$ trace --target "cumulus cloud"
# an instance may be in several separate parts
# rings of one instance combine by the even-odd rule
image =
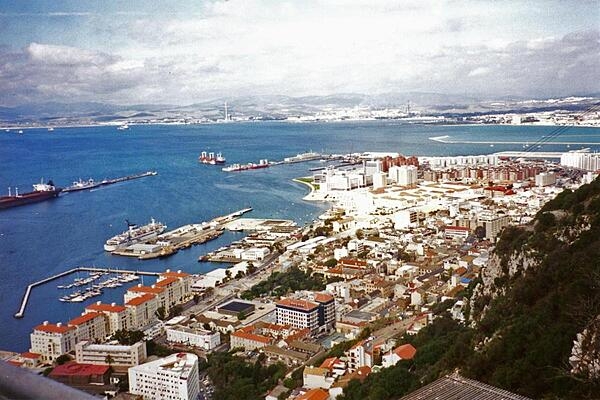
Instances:
[[[93,100],[127,103],[149,102],[192,103],[209,98],[269,94],[305,95],[341,92],[360,92],[374,94],[380,92],[424,91],[483,95],[489,97],[513,94],[532,96],[598,92],[599,33],[597,29],[559,34],[526,22],[533,12],[517,3],[492,7],[490,3],[441,0],[405,1],[375,0],[367,7],[354,1],[305,1],[231,0],[202,3],[190,13],[157,15],[150,12],[113,14],[108,18],[94,17],[96,41],[91,46],[61,44],[41,38],[19,50],[0,54],[0,103],[12,103],[16,99]]]

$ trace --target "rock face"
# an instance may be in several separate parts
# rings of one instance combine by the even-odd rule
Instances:
[[[491,301],[502,295],[505,295],[512,281],[517,277],[521,276],[529,270],[539,265],[540,260],[538,255],[534,251],[522,249],[515,252],[501,256],[495,252],[490,256],[488,262],[481,272],[481,281],[475,288],[472,296],[470,300],[470,321],[473,326],[484,317]]]
[[[595,380],[600,379],[600,314],[581,332],[577,334],[577,339],[573,341],[573,346],[569,360],[572,367],[571,372],[576,375],[583,377],[589,380]]]

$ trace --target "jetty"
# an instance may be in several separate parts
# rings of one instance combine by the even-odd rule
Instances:
[[[23,318],[26,307],[32,291],[34,287],[40,286],[52,281],[56,280],[74,273],[85,271],[86,272],[96,272],[126,274],[140,275],[155,276],[159,276],[159,272],[132,270],[128,270],[106,267],[108,268],[91,267],[81,266],[57,274],[33,283],[29,284],[26,289],[18,312],[14,314],[14,318]]]
[[[102,186],[106,186],[118,183],[142,178],[150,176],[154,176],[158,174],[157,171],[148,171],[142,173],[115,178],[109,179],[105,179],[101,181],[95,181],[91,179],[85,183],[80,181],[75,183],[71,186],[62,189],[62,192],[72,192],[84,190],[90,190]]]
[[[202,244],[215,239],[222,235],[225,230],[225,225],[237,219],[246,213],[252,211],[252,208],[246,208],[230,214],[218,217],[208,222],[185,225],[164,233],[149,241],[130,245],[130,246],[112,251],[111,254],[120,256],[135,257],[141,260],[146,260],[169,256],[178,252],[179,250],[188,248],[194,245]]]

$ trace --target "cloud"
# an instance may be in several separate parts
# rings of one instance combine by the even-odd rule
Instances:
[[[374,0],[367,7],[357,1],[305,1],[232,0],[204,2],[183,12],[170,10],[160,13],[150,10],[101,13],[85,20],[89,35],[68,45],[54,37],[41,37],[19,50],[0,50],[0,104],[14,103],[15,99],[94,100],[120,103],[161,102],[187,104],[211,98],[267,94],[305,95],[341,92],[361,92],[366,93],[416,91],[475,94],[489,97],[517,94],[528,96],[565,95],[600,91],[598,75],[599,34],[597,29],[559,33],[547,24],[548,14],[538,17],[535,10],[518,2],[503,4],[442,0],[405,1]],[[73,36],[82,28],[75,24]]]

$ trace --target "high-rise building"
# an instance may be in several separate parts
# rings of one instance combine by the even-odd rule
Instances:
[[[314,332],[320,330],[329,330],[335,328],[335,300],[332,295],[325,293],[314,293],[310,292],[303,296],[307,299],[286,298],[282,299],[276,303],[276,309],[277,323],[283,325],[290,325],[299,328],[307,328]]]
[[[129,391],[133,394],[141,395],[144,400],[196,400],[199,393],[199,387],[198,356],[190,353],[177,353],[161,359],[129,368],[128,372],[129,382]]]

